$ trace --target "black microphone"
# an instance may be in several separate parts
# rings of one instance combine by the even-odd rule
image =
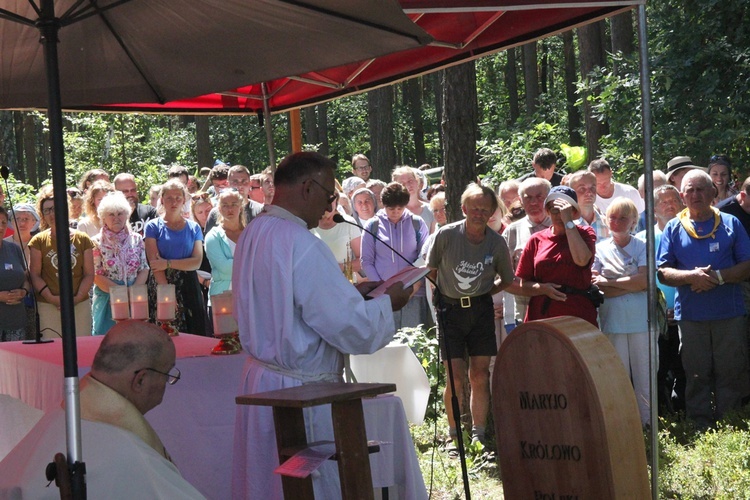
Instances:
[[[9,177],[9,169],[7,166],[3,165],[1,166],[0,167],[0,176],[5,180],[7,180]]]

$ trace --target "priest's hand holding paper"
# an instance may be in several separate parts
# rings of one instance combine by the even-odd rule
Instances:
[[[367,299],[370,299],[367,296],[370,292],[374,290],[384,282],[382,281],[364,281],[356,284],[355,286],[361,295]]]
[[[401,281],[392,282],[388,287],[381,286],[386,282],[380,281],[367,281],[356,285],[357,290],[364,296],[366,300],[378,296],[386,294],[390,296],[393,311],[397,311],[404,307],[413,293],[413,286],[404,288],[404,283]]]
[[[413,286],[411,286],[404,288],[404,284],[401,281],[394,283],[386,289],[385,294],[389,295],[391,299],[392,309],[393,311],[397,311],[403,308],[409,300],[413,292]]]

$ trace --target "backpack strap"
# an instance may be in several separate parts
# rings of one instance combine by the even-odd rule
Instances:
[[[372,219],[371,220],[367,227],[368,231],[374,235],[375,245],[377,244],[378,239],[377,235],[379,227],[379,220],[377,216]]]
[[[420,240],[420,229],[421,227],[418,220],[413,216],[412,219],[413,226],[416,238],[417,248],[418,255],[421,251],[422,247],[422,243]]]

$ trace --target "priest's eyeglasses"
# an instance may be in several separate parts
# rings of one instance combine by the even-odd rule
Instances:
[[[315,180],[315,179],[311,178],[308,180],[310,180],[320,187],[328,196],[327,201],[328,205],[329,204],[333,203],[338,197],[338,195],[335,191],[331,191]]]
[[[172,371],[177,373],[175,374],[163,372],[152,368],[143,368],[135,371],[134,373],[136,374],[140,371],[145,370],[151,371],[165,376],[167,377],[168,381],[167,381],[169,385],[174,385],[179,381],[181,377],[181,373],[179,369],[175,367]]]

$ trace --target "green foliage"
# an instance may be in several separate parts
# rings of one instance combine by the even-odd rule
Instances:
[[[6,199],[7,207],[11,207],[11,199],[14,205],[20,203],[29,203],[35,206],[36,200],[36,196],[38,189],[31,185],[22,182],[18,180],[11,174],[8,179],[8,191],[6,194]],[[6,187],[3,181],[3,192],[5,192]]]
[[[216,116],[209,119],[211,149],[215,159],[219,159],[229,164],[242,164],[249,168],[252,173],[259,173],[269,165],[269,157],[265,129],[256,115],[244,115],[242,116]],[[285,156],[290,149],[288,131],[288,119],[286,114],[272,115],[271,122],[273,126],[272,131],[275,146],[274,151],[278,161]]]
[[[740,181],[748,174],[747,166],[750,159],[746,125],[750,119],[750,26],[746,21],[746,2],[738,0],[689,0],[684,2],[651,2],[647,4],[651,77],[653,166],[665,170],[668,159],[680,155],[688,155],[699,165],[706,165],[710,156],[716,153],[728,154],[732,159]],[[579,93],[596,86],[602,93],[593,100],[595,116],[609,125],[610,133],[600,142],[603,155],[615,169],[615,176],[619,180],[633,184],[643,169],[640,76],[638,61],[617,56],[619,74],[615,75],[610,68],[600,68],[591,74],[591,78],[579,85]]]
[[[332,101],[328,104],[329,156],[336,161],[340,169],[351,171],[351,158],[353,154],[360,153],[369,156],[370,151],[368,121],[367,94],[360,94]]]
[[[747,21],[747,3],[740,0],[686,0],[675,9],[673,2],[650,2],[652,20],[650,31],[650,48],[653,55],[654,135],[656,164],[664,165],[669,158],[678,154],[690,155],[699,164],[705,164],[712,153],[728,153],[736,165],[747,165],[750,158],[746,136],[750,108],[750,26]]]
[[[530,127],[518,127],[505,136],[493,141],[481,140],[479,146],[479,153],[480,163],[487,172],[485,178],[489,179],[492,184],[496,185],[505,180],[516,178],[530,171],[533,154],[541,147],[550,147],[554,148],[566,142],[565,132],[559,125],[542,122]],[[565,164],[558,164],[558,168],[564,168]]]
[[[693,432],[689,434],[692,438],[689,442],[681,442],[686,436],[675,426],[667,426],[659,432],[660,456],[660,496],[664,498],[687,498],[726,499],[745,498],[750,490],[750,436],[746,420],[741,428],[736,428],[729,425],[721,425],[717,430],[700,433]],[[675,430],[677,435],[672,435]]]
[[[641,99],[639,70],[636,62],[618,55],[617,60],[619,73],[615,74],[608,68],[597,68],[591,73],[590,78],[579,84],[579,93],[589,92],[593,111],[597,119],[608,124],[610,133],[602,138],[600,144],[601,156],[607,159],[612,167],[616,180],[635,185],[638,177],[643,171],[643,160],[642,156],[643,144],[641,114]],[[655,169],[660,164],[655,163]]]

